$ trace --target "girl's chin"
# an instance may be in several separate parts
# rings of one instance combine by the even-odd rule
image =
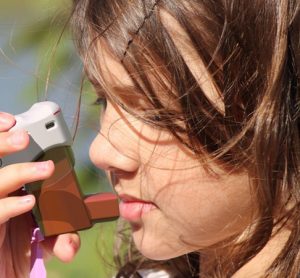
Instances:
[[[181,251],[180,253],[180,247],[172,246],[166,242],[162,242],[161,238],[156,238],[158,239],[152,238],[147,240],[145,235],[141,235],[140,232],[141,232],[141,228],[140,228],[135,231],[133,231],[133,239],[137,250],[145,257],[151,260],[159,261],[171,259],[188,253],[190,251],[184,250],[186,251],[182,250]]]
[[[143,256],[151,260],[155,261],[159,261],[172,259],[188,253],[188,252],[181,253],[179,254],[175,254],[169,250],[168,251],[160,250],[162,252],[157,253],[159,249],[158,247],[158,250],[153,251],[148,251],[140,250],[138,249]]]

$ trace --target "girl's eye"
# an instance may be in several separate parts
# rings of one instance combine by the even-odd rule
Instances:
[[[95,105],[99,105],[100,106],[104,109],[106,109],[107,103],[107,102],[106,98],[101,96],[100,98],[99,96],[93,104]]]

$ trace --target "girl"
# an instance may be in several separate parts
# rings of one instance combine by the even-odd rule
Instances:
[[[106,105],[100,116],[100,130],[90,149],[90,156],[95,165],[106,171],[115,190],[119,196],[121,217],[130,223],[134,243],[141,256],[120,267],[119,277],[140,277],[148,272],[159,274],[158,269],[164,269],[165,277],[296,277],[300,272],[300,244],[299,135],[300,5],[298,0],[267,1],[255,0],[248,1],[142,0],[75,0],[72,24],[78,49],[83,60],[86,72],[98,95],[98,101]],[[50,161],[43,165],[29,164],[13,165],[2,170],[0,187],[2,195],[1,223],[5,226],[6,220],[31,209],[34,202],[31,196],[25,197],[25,202],[5,197],[23,183],[40,178],[47,178],[54,169]],[[25,148],[28,141],[27,135],[17,136],[18,140],[5,139],[12,134],[6,131],[13,121],[11,116],[1,114],[1,155]],[[72,238],[73,246],[63,259],[72,259],[79,244],[77,235],[63,235]],[[59,250],[67,242],[60,236],[53,247],[57,256],[63,257]],[[15,246],[5,243],[14,235],[6,233],[1,251],[15,250]],[[12,172],[17,169],[20,174],[16,178]]]

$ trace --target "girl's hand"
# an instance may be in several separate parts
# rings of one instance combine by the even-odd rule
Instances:
[[[35,198],[33,195],[17,196],[7,196],[10,194],[20,189],[23,185],[34,181],[46,179],[51,176],[54,170],[54,165],[52,161],[48,161],[44,162],[35,162],[19,163],[6,166],[0,169],[0,251],[3,246],[4,240],[6,236],[6,231],[5,227],[8,220],[16,216],[18,216],[30,211],[33,207],[35,203]],[[0,158],[9,154],[23,150],[29,145],[29,137],[26,131],[20,131],[10,132],[9,129],[14,126],[15,120],[13,116],[6,113],[0,112]],[[80,240],[78,234],[66,234],[55,237],[48,238],[42,243],[48,254],[54,255],[63,261],[68,262],[72,260],[80,246]],[[21,230],[19,234],[23,234]]]

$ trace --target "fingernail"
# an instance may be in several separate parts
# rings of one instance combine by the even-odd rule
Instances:
[[[11,115],[3,112],[0,112],[0,124],[3,125],[7,126],[8,124],[12,123],[13,119]]]
[[[21,145],[23,144],[25,140],[27,135],[25,131],[23,130],[17,130],[19,131],[14,131],[8,138],[8,140],[7,138],[9,144],[16,146]]]
[[[44,172],[48,170],[50,166],[50,161],[42,161],[44,162],[39,162],[35,163],[34,168],[35,171],[40,172]]]
[[[21,205],[23,205],[32,203],[34,199],[32,198],[34,197],[25,196],[23,197],[17,202]]]

